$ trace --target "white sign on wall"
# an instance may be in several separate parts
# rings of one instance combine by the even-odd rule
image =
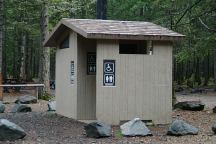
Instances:
[[[70,70],[70,83],[73,84],[74,84],[75,78],[74,65],[74,61],[71,61]]]

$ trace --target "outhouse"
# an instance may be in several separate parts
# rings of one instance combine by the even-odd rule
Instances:
[[[81,19],[62,19],[57,25],[44,42],[44,46],[57,47],[56,58],[56,105],[57,113],[64,116],[79,120],[96,120],[112,124],[118,124],[122,121],[126,121],[138,117],[144,120],[150,120],[157,124],[165,124],[171,122],[172,104],[172,48],[173,42],[181,39],[185,36],[149,22],[127,21],[105,20]]]

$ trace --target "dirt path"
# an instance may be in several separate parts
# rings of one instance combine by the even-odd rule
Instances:
[[[12,108],[15,104],[14,102],[21,96],[26,95],[32,95],[31,92],[27,91],[22,91],[18,93],[16,92],[4,93],[3,101],[7,104],[5,104],[6,106],[5,112],[10,112]],[[39,101],[35,104],[26,104],[29,105],[31,107],[33,112],[44,112],[48,110],[47,103],[48,105],[48,101],[42,100],[37,100]]]
[[[208,112],[208,111],[195,112],[181,111],[174,111],[173,114],[173,120],[177,117],[181,119],[185,120],[200,129],[199,134],[194,136],[186,136],[178,137],[166,136],[166,134],[168,127],[167,125],[163,125],[153,126],[149,127],[152,132],[154,136],[144,137],[122,137],[118,135],[119,127],[113,127],[113,136],[109,138],[95,139],[87,138],[83,129],[85,124],[72,119],[60,116],[53,113],[44,112],[44,113],[33,112],[29,113],[12,114],[10,113],[0,114],[0,118],[5,118],[21,126],[27,133],[27,135],[24,139],[13,142],[2,142],[2,144],[8,144],[6,143],[17,144],[70,144],[89,144],[96,143],[100,144],[105,143],[110,143],[129,144],[127,143],[136,144],[142,143],[149,144],[215,144],[216,137],[211,130],[211,125],[216,119],[216,115]]]
[[[189,93],[185,95],[186,94],[179,93],[175,94],[177,95],[177,101],[190,101],[190,100],[194,101],[199,100],[205,104],[206,106],[206,108],[210,108],[211,110],[215,105],[216,107],[216,92],[212,92],[208,93],[204,93],[192,94]]]

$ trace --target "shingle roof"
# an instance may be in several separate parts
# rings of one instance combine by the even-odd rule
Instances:
[[[170,40],[170,41],[182,39],[185,36],[183,35],[175,32],[168,29],[155,24],[149,22],[133,21],[125,21],[107,20],[85,19],[62,19],[59,23],[54,29],[48,38],[45,40],[44,45],[47,46],[56,46],[55,43],[55,38],[64,30],[69,28],[70,29],[76,32],[86,38],[93,39],[120,39],[141,40]]]

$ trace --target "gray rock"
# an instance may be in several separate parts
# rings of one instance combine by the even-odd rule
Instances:
[[[206,89],[202,88],[195,88],[191,90],[191,93],[195,94],[196,93],[206,93]]]
[[[11,111],[12,113],[21,112],[31,112],[32,111],[31,107],[27,106],[28,105],[19,104],[15,104],[12,109]]]
[[[216,106],[212,109],[214,114],[215,112],[216,114]]]
[[[179,136],[188,135],[197,135],[199,131],[198,128],[195,127],[187,123],[182,120],[175,120],[171,125],[169,128],[168,132],[166,133],[169,135]]]
[[[175,88],[175,92],[182,92],[184,89],[180,86],[176,86]]]
[[[121,132],[124,136],[148,136],[152,135],[150,131],[145,124],[145,123],[142,122],[140,118],[136,118],[120,126]]]
[[[37,99],[33,96],[25,95],[26,96],[21,96],[20,98],[15,101],[15,103],[27,104],[36,103],[37,103]]]
[[[178,108],[184,110],[198,111],[202,111],[204,109],[205,105],[206,104],[204,104],[199,101],[186,101],[182,102],[178,102],[178,103],[174,105],[174,109]]]
[[[216,123],[212,125],[212,130],[216,135]]]
[[[56,111],[56,101],[49,101],[48,104],[48,111]]]
[[[190,94],[186,91],[182,91],[181,94],[183,95],[187,95]]]
[[[5,107],[5,106],[1,100],[0,102],[0,113],[4,113]]]
[[[0,119],[0,140],[3,141],[13,141],[19,139],[24,138],[26,135],[25,131],[20,127],[17,125],[5,119]]]
[[[98,122],[94,122],[89,124],[85,126],[84,127],[84,128],[88,137],[94,138],[109,137],[111,136],[111,126],[104,123]]]

